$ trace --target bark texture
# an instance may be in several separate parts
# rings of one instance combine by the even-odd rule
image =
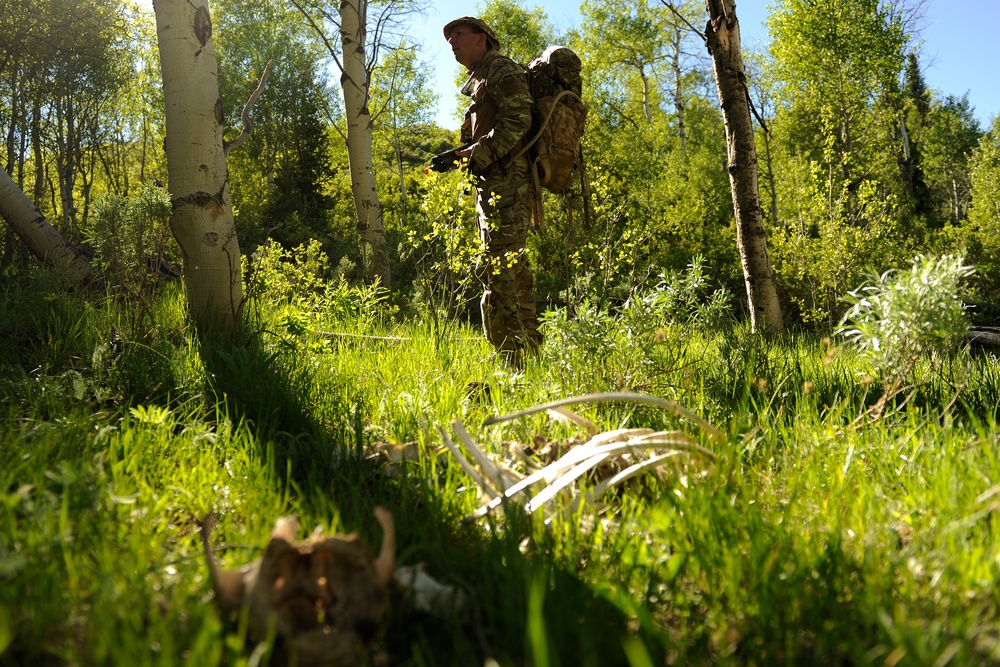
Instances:
[[[736,222],[738,250],[741,258],[749,303],[752,331],[784,332],[774,276],[768,254],[759,196],[757,173],[757,159],[744,65],[741,54],[739,26],[733,0],[707,0],[710,19],[706,28],[706,36],[724,118],[728,150],[728,167]]]
[[[367,0],[342,0],[340,7],[340,31],[343,59],[343,71],[341,79],[347,119],[347,145],[353,195],[366,262],[365,270],[368,280],[379,279],[383,286],[390,287],[390,277],[382,207],[376,191],[372,147],[372,121],[369,109],[369,80],[365,50]]]
[[[86,282],[96,277],[96,272],[85,257],[73,246],[66,241],[16,184],[4,169],[0,169],[0,215],[23,241],[37,258],[61,272],[73,282]]]
[[[234,331],[238,326],[242,294],[240,252],[233,214],[223,142],[224,117],[218,89],[216,58],[211,40],[212,27],[207,0],[154,0],[166,116],[165,143],[169,186],[173,207],[170,224],[183,253],[183,269],[191,316],[200,330]]]

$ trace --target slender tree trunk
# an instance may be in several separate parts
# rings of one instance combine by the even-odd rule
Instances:
[[[57,149],[56,162],[60,204],[62,211],[62,232],[72,236],[76,227],[76,213],[74,195],[76,176],[76,149],[77,137],[75,121],[75,112],[71,98],[63,98],[56,101],[54,105],[56,119],[55,128],[55,141]]]
[[[93,197],[93,187],[96,169],[97,152],[97,148],[100,144],[99,134],[96,128],[96,119],[91,121],[93,125],[90,129],[90,139],[92,148],[87,156],[86,164],[81,164],[80,172],[82,189],[83,207],[80,217],[80,224],[83,229],[88,229],[88,224],[91,204]],[[113,179],[109,179],[109,183],[114,183]]]
[[[32,253],[42,261],[58,270],[73,282],[85,282],[94,278],[96,274],[93,268],[85,257],[62,237],[39,210],[27,197],[5,170],[0,169],[0,215],[25,243]]]
[[[778,200],[776,180],[773,164],[773,159],[771,151],[771,141],[765,132],[763,139],[765,147],[765,155],[767,175],[767,180],[769,188],[770,206],[772,221],[773,226],[777,224],[779,215],[778,210]]]
[[[408,212],[407,193],[405,181],[405,176],[401,150],[401,145],[398,133],[398,128],[394,127],[394,147],[396,156],[397,168],[400,184],[401,206],[401,219],[404,227],[407,227],[408,219]]]
[[[673,99],[677,121],[678,135],[682,151],[686,149],[687,136],[685,115],[686,105],[683,89],[683,73],[681,67],[681,52],[682,34],[680,28],[674,27],[672,31],[671,42],[672,49],[671,58],[671,67],[674,77],[674,84]]]
[[[212,29],[207,0],[153,0],[162,73],[166,123],[165,144],[168,173],[168,185],[173,207],[170,226],[183,252],[183,271],[191,315],[199,330],[232,332],[238,328],[242,296],[241,257],[232,209],[227,168],[223,144],[223,111],[218,89],[216,57],[211,39]]]
[[[7,82],[11,89],[10,110],[10,118],[7,129],[6,138],[6,162],[4,166],[7,171],[12,173],[15,159],[15,145],[16,133],[15,131],[17,124],[14,119],[17,117],[17,89],[13,82]]]
[[[913,155],[905,114],[901,114],[899,129],[902,141],[902,157],[900,160],[901,173],[906,193],[910,202],[915,202],[915,173]],[[912,204],[910,208],[915,208]]]
[[[728,165],[736,223],[738,248],[741,258],[749,303],[751,330],[783,333],[783,325],[774,276],[768,255],[759,197],[756,148],[740,47],[740,34],[734,0],[707,0],[710,19],[706,28],[706,35],[724,118],[728,149]]]
[[[962,217],[962,204],[956,179],[952,177],[952,194],[954,214],[953,222],[956,226],[960,224]]]
[[[141,153],[139,175],[139,182],[140,186],[146,182],[147,144],[148,146],[150,132],[148,128],[149,122],[144,110],[142,125],[142,136]],[[128,190],[128,185],[126,181],[126,194]]]
[[[651,96],[649,79],[645,71],[645,64],[639,64],[639,72],[642,83],[643,93],[643,106],[645,118],[648,126],[652,126]]]
[[[367,0],[342,0],[340,7],[340,30],[343,59],[343,73],[341,78],[347,121],[347,145],[353,195],[366,262],[365,269],[367,280],[378,278],[383,286],[390,287],[390,278],[383,209],[376,191],[373,162],[372,141],[372,122],[369,110],[369,80],[366,65],[365,49]]]
[[[42,114],[40,102],[36,101],[33,105],[32,110],[31,133],[31,141],[33,153],[35,175],[33,197],[34,202],[42,202],[45,194],[45,164],[42,147],[41,130],[41,118]]]

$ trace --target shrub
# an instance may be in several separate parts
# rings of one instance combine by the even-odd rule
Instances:
[[[643,320],[660,326],[664,323],[692,326],[701,330],[715,329],[733,321],[730,292],[724,287],[711,291],[708,277],[706,273],[704,256],[696,255],[688,265],[685,272],[671,272],[660,275],[660,282],[652,291],[631,297],[626,304],[625,314],[634,320],[636,314]]]
[[[348,323],[359,331],[367,331],[395,314],[397,310],[387,304],[389,292],[377,282],[372,285],[350,285],[338,269],[339,276],[329,280],[330,262],[316,239],[287,251],[273,239],[258,248],[246,263],[248,299],[253,303],[249,311],[256,320],[255,328],[264,329],[263,322],[269,322],[287,343],[303,344],[316,353],[326,350],[324,327]]]
[[[131,319],[128,334],[135,336],[148,324],[154,304],[154,296],[164,277],[174,277],[177,271],[172,267],[180,262],[179,249],[169,227],[171,205],[168,193],[162,188],[148,183],[136,197],[126,197],[110,194],[101,197],[95,204],[95,223],[87,233],[86,241],[95,251],[94,264],[102,270],[116,288],[113,292],[128,300]]]
[[[325,277],[329,270],[329,260],[316,239],[287,251],[276,241],[270,240],[257,248],[248,260],[244,257],[248,296],[270,303],[297,303],[310,300],[323,290]]]
[[[694,257],[686,272],[661,273],[661,282],[651,291],[634,293],[617,313],[585,301],[574,311],[564,308],[550,311],[543,316],[542,323],[546,343],[542,351],[563,384],[595,389],[617,388],[650,389],[656,379],[678,365],[685,336],[691,329],[713,330],[732,320],[729,292],[722,288],[710,292],[701,257]],[[676,345],[664,345],[672,339]]]
[[[960,347],[965,339],[969,325],[959,293],[961,282],[975,272],[960,256],[926,257],[920,255],[913,259],[910,271],[902,273],[888,271],[880,275],[871,274],[869,283],[849,293],[847,300],[851,306],[838,329],[839,333],[855,343],[874,364],[877,370],[886,374],[888,379],[901,379],[911,374],[921,358],[929,357],[934,364],[952,356]]]

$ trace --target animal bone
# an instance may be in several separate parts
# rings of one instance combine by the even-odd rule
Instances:
[[[463,590],[454,586],[441,583],[428,574],[424,563],[420,563],[415,566],[404,566],[397,569],[395,573],[395,580],[401,589],[408,592],[412,599],[412,603],[417,610],[430,613],[443,618],[450,618],[463,611],[468,601],[468,596]]]
[[[396,546],[393,520],[390,512],[380,507],[373,511],[384,532],[380,554],[375,559],[358,535],[332,536],[315,535],[301,543],[294,543],[299,523],[294,517],[278,518],[263,557],[235,571],[220,569],[211,548],[209,538],[213,523],[211,516],[205,518],[202,528],[203,544],[218,605],[224,617],[231,620],[245,607],[248,611],[248,642],[256,643],[266,640],[272,627],[275,635],[275,650],[270,664],[295,664],[301,667],[348,667],[360,663],[376,633],[384,611],[386,594],[393,579]]]

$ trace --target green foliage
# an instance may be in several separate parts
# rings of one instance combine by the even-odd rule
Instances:
[[[419,306],[427,287],[422,279],[427,253],[413,248],[441,220],[440,205],[455,206],[449,200],[456,200],[463,211],[460,224],[470,226],[461,234],[463,238],[475,238],[473,199],[460,196],[460,188],[454,174],[447,181],[428,178],[424,171],[432,156],[458,145],[457,132],[422,123],[393,128],[386,108],[375,128],[373,149],[376,168],[376,187],[383,210],[390,261],[394,284],[393,303],[405,308],[414,298]],[[350,175],[346,169],[338,176],[334,189],[339,202],[333,216],[340,223],[354,219],[355,214],[351,192]],[[405,108],[397,111],[419,115],[423,112],[404,101],[398,101]],[[415,60],[407,60],[416,54],[408,51],[400,65],[419,67]],[[353,253],[344,256],[354,264],[361,263],[361,257]],[[346,165],[346,147],[340,159]],[[353,227],[347,231],[356,236],[358,232]],[[337,249],[341,254],[345,251],[342,243]],[[412,72],[419,77],[419,69]]]
[[[500,52],[516,62],[526,65],[535,58],[548,46],[561,41],[544,8],[537,5],[528,8],[523,0],[487,0],[478,16],[493,29],[501,43]]]
[[[180,252],[169,226],[169,221],[172,209],[169,194],[161,187],[148,182],[137,196],[129,197],[108,194],[98,200],[94,205],[95,220],[87,235],[87,241],[96,253],[92,262],[106,273],[106,278],[113,286],[114,298],[124,298],[132,305],[132,316],[126,335],[145,329],[153,308],[155,292],[165,278],[169,278],[181,261]]]
[[[583,60],[585,81],[584,90],[601,118],[627,122],[633,126],[650,125],[663,117],[665,103],[671,102],[680,113],[699,77],[686,66],[688,53],[685,42],[690,38],[685,27],[664,4],[649,2],[628,2],[621,0],[594,0],[583,2],[580,9],[583,19],[580,34],[576,35],[573,44]],[[705,9],[692,2],[673,3],[682,15],[697,23]]]
[[[921,70],[918,56],[915,51],[910,51],[907,56],[904,78],[904,96],[912,103],[918,119],[922,121],[929,113],[932,96],[931,92],[927,86],[926,81]]]
[[[760,175],[767,196],[768,242],[786,313],[807,325],[833,324],[841,316],[842,296],[859,281],[863,265],[882,271],[916,254],[961,252],[980,268],[970,282],[983,302],[1000,286],[996,244],[995,131],[983,136],[967,99],[927,89],[904,3],[873,0],[781,0],[770,13],[771,51],[747,56],[749,89],[768,123]],[[499,32],[506,53],[525,63],[550,43],[566,42],[583,57],[584,95],[590,111],[584,151],[592,190],[588,207],[579,192],[563,198],[545,193],[546,225],[528,241],[540,301],[574,308],[585,300],[605,310],[654,285],[657,272],[682,270],[697,254],[704,257],[713,281],[735,293],[743,291],[719,107],[703,44],[688,27],[703,20],[704,6],[695,0],[671,3],[684,20],[660,3],[589,0],[582,5],[580,26],[561,35],[542,6],[503,0],[475,9]],[[150,12],[114,0],[44,1],[28,15],[6,12],[0,20],[7,50],[24,56],[0,63],[0,120],[8,119],[6,166],[20,186],[71,242],[108,235],[93,203],[106,193],[126,199],[152,178],[166,180],[155,27]],[[241,129],[238,114],[270,58],[276,63],[264,94],[254,106],[255,131],[247,143],[227,157],[242,247],[254,248],[275,240],[288,250],[317,241],[334,269],[351,283],[362,261],[337,83],[330,77],[331,53],[300,12],[280,3],[220,0],[212,5],[220,88],[229,140]],[[370,103],[377,192],[383,207],[393,278],[392,304],[433,314],[437,329],[474,309],[475,234],[469,198],[461,199],[457,184],[422,175],[428,157],[457,143],[456,132],[431,125],[434,98],[418,44],[388,39],[404,12],[382,4],[392,25],[368,34],[384,43],[372,55]],[[9,235],[0,245],[4,274],[24,273],[17,240]]]
[[[95,193],[106,192],[131,197],[151,179],[166,183],[167,175],[164,147],[165,115],[155,21],[152,13],[130,4],[125,9],[127,34],[122,41],[129,46],[121,53],[118,73],[122,79],[116,86],[100,91],[106,97],[108,107],[107,118],[102,124],[102,139],[100,143],[100,163],[103,168],[92,175],[93,181],[83,187]],[[84,202],[89,198],[84,194]]]
[[[294,7],[271,3],[224,0],[212,5],[214,24],[213,40],[218,50],[220,95],[227,113],[227,138],[232,139],[242,130],[239,112],[250,97],[270,59],[275,62],[265,90],[251,110],[255,130],[247,142],[228,156],[235,214],[243,246],[254,248],[273,238],[289,249],[320,238],[325,252],[337,262],[343,253],[343,231],[334,224],[334,176],[339,155],[335,152],[333,134],[326,117],[335,97],[327,82],[329,61],[321,43]]]
[[[545,339],[543,358],[564,388],[571,393],[627,388],[646,391],[659,388],[659,378],[677,370],[681,364],[678,348],[683,349],[682,339],[692,331],[709,332],[732,323],[731,296],[724,288],[711,291],[704,269],[704,259],[696,257],[685,273],[675,272],[660,275],[660,283],[652,290],[633,293],[617,313],[585,301],[574,309],[561,308],[548,311],[542,318],[542,329]]]
[[[669,122],[655,121],[652,127],[614,124],[593,115],[589,118],[584,148],[590,182],[590,214],[585,218],[582,196],[546,201],[546,226],[529,240],[537,256],[536,289],[546,301],[573,305],[586,297],[600,305],[624,301],[634,289],[647,289],[660,271],[682,271],[695,255],[702,255],[714,270],[714,278],[732,290],[743,289],[735,244],[731,194],[724,162],[719,160],[717,150],[724,147],[724,132],[718,110],[702,100],[691,101],[686,112],[686,145]]]
[[[370,330],[383,323],[391,320],[395,311],[387,302],[389,298],[388,290],[376,283],[369,285],[350,285],[342,279],[340,282],[327,288],[319,307],[325,309],[325,315],[330,321],[344,324],[349,323],[361,330]]]
[[[178,252],[169,227],[169,220],[172,209],[169,194],[161,187],[148,182],[138,195],[129,198],[112,195],[107,195],[95,202],[95,224],[88,234],[87,241],[95,253],[93,263],[110,272],[112,277],[130,285],[142,283],[150,272],[149,267],[163,261],[176,260]]]
[[[925,356],[937,365],[956,354],[964,344],[969,325],[960,295],[961,282],[974,274],[974,269],[966,265],[963,258],[954,256],[934,257],[919,256],[913,259],[910,271],[902,273],[890,272],[870,276],[868,284],[849,293],[847,300],[851,305],[838,332],[852,341],[880,372],[892,379],[908,377]]]
[[[419,53],[414,46],[404,42],[398,47],[387,52],[372,74],[371,108],[376,130],[380,126],[391,130],[394,145],[398,146],[398,134],[411,132],[429,123],[438,100],[428,81],[430,73],[428,64],[419,60]]]
[[[429,69],[427,64],[419,61],[416,49],[404,43],[386,53],[372,75],[371,107],[373,120],[373,142],[384,145],[393,154],[377,176],[377,183],[385,193],[379,191],[379,200],[382,204],[388,244],[410,228],[414,215],[412,197],[419,188],[414,182],[414,169],[427,160],[423,155],[418,156],[415,163],[411,145],[426,134],[437,98],[429,83]],[[394,172],[392,186],[388,186],[387,172]],[[377,156],[379,151],[373,146]]]
[[[245,267],[248,275],[247,294],[252,313],[257,319],[256,328],[272,327],[292,349],[304,348],[314,353],[321,353],[330,349],[328,328],[341,326],[349,322],[353,331],[366,332],[394,316],[395,310],[387,304],[388,291],[376,282],[371,285],[352,285],[341,274],[330,280],[329,260],[316,240],[286,251],[275,240],[259,247]]]
[[[900,128],[903,99],[898,82],[903,71],[908,36],[897,3],[874,0],[782,0],[767,19],[772,41],[763,72],[767,83],[761,87],[773,97],[765,104],[776,109],[771,127],[775,140],[768,144],[768,178],[777,219],[770,221],[771,246],[780,283],[806,322],[836,322],[840,297],[859,279],[862,266],[874,266],[880,271],[913,254],[910,244],[920,239],[927,216],[918,203],[918,190],[924,174],[914,154],[907,155],[903,130],[918,134],[912,123]]]
[[[10,325],[13,333],[11,351],[28,363],[32,363],[43,369],[59,368],[67,365],[82,352],[86,345],[85,332],[88,309],[77,310],[73,299],[57,293],[34,293],[38,300],[32,307],[21,313],[8,313],[14,318]],[[22,297],[24,293],[19,293],[15,298]]]
[[[119,144],[134,141],[136,145],[147,146],[155,121],[131,104],[117,104],[130,95],[138,100],[151,91],[140,84],[145,72],[132,39],[150,24],[137,16],[135,27],[129,14],[134,12],[123,0],[40,0],[32,4],[30,11],[15,11],[5,5],[0,20],[4,52],[19,56],[6,58],[0,64],[0,117],[5,127],[4,142],[5,169],[17,175],[18,183],[50,219],[62,223],[63,232],[78,242],[80,229],[86,227],[92,197],[102,191],[93,187],[97,181],[127,181],[132,166],[126,161],[138,158],[141,150],[132,152]],[[111,152],[103,149],[111,136],[119,143]],[[134,136],[132,132],[144,125],[146,136]],[[141,174],[142,181],[152,173]]]
[[[997,260],[1000,255],[1000,119],[995,119],[991,130],[983,135],[970,161],[969,172],[971,191],[971,206],[968,220],[953,232],[957,243],[965,252],[969,260],[977,265],[977,273],[971,281],[978,298],[989,302],[1000,287],[1000,264]]]
[[[895,2],[876,0],[782,0],[768,17],[768,26],[771,36],[772,76],[780,85],[779,97],[790,105],[790,111],[799,122],[818,127],[820,140],[835,136],[841,151],[856,151],[865,139],[859,127],[872,108],[873,100],[893,86],[903,68],[903,49],[907,39]]]
[[[475,267],[482,258],[474,196],[466,193],[466,185],[460,172],[439,173],[430,171],[418,178],[419,195],[418,211],[399,246],[400,259],[414,269],[414,306],[429,317],[436,325],[442,327],[450,320],[463,313],[471,296],[481,290],[481,284],[475,276]]]
[[[261,246],[245,261],[244,270],[249,275],[247,291],[263,303],[274,304],[309,304],[324,289],[329,272],[329,260],[317,240],[286,250],[276,241],[272,240]]]
[[[707,332],[724,328],[734,320],[730,305],[732,296],[726,288],[710,291],[710,278],[707,273],[707,266],[703,256],[697,255],[683,272],[672,272],[660,275],[660,282],[650,293],[635,295],[626,303],[625,312],[635,309],[642,319],[651,318],[658,321],[689,326]]]
[[[810,175],[797,182],[797,216],[771,229],[770,245],[780,285],[798,308],[801,319],[806,322],[824,322],[831,324],[837,320],[840,300],[847,289],[858,282],[866,266],[884,267],[898,264],[909,250],[907,242],[899,230],[894,198],[886,198],[876,182],[866,181],[853,190],[843,185],[836,192],[829,190],[820,163],[809,162],[807,172],[799,162],[791,161],[785,168],[798,168]]]
[[[961,225],[968,216],[971,195],[970,188],[969,161],[983,134],[966,97],[958,98],[949,95],[943,99],[932,99],[924,116],[917,117],[912,125],[910,138],[915,166],[914,197],[922,193],[923,199],[917,199],[917,212],[923,214],[929,227],[939,229],[946,224]]]
[[[47,368],[5,347],[0,360],[0,648],[10,664],[243,664],[254,659],[237,631],[221,624],[205,575],[197,522],[210,510],[216,514],[218,557],[232,569],[258,557],[275,517],[295,512],[304,525],[361,533],[372,546],[381,539],[370,510],[385,505],[396,515],[400,564],[423,562],[431,576],[470,592],[470,607],[445,619],[415,611],[408,596],[393,594],[379,645],[390,661],[429,665],[518,664],[548,660],[550,665],[749,664],[869,664],[905,654],[915,664],[989,664],[997,632],[995,514],[989,507],[999,473],[996,415],[1000,378],[995,358],[970,359],[970,383],[957,389],[935,378],[891,418],[874,423],[861,419],[872,398],[861,378],[869,365],[857,354],[806,335],[770,342],[736,325],[720,337],[702,328],[712,322],[704,271],[696,261],[687,274],[665,274],[660,290],[631,300],[618,314],[561,315],[578,347],[571,376],[549,337],[543,357],[514,377],[489,359],[488,345],[467,326],[436,338],[424,320],[381,323],[379,339],[337,338],[328,349],[287,348],[284,339],[262,330],[247,344],[213,348],[185,327],[179,289],[164,290],[154,322],[174,344],[160,348],[176,375],[146,378],[144,390],[110,400],[91,391],[98,375],[75,353],[51,359]],[[577,430],[539,418],[483,428],[483,419],[579,391],[614,386],[613,370],[631,372],[627,387],[652,389],[712,419],[728,436],[714,468],[682,461],[610,498],[607,513],[546,522],[508,513],[505,524],[465,525],[460,520],[481,502],[452,458],[440,455],[435,426],[460,418],[490,456],[505,457],[509,445],[564,447]],[[273,323],[295,299],[309,305],[337,286],[311,282],[322,261],[308,249],[261,260],[282,290],[261,300],[262,320]],[[124,306],[79,292],[60,295],[61,312],[79,314],[77,350],[101,339]],[[574,408],[601,428],[687,429],[684,422],[648,409],[606,404]],[[0,326],[8,327],[40,300],[38,291],[3,291]],[[349,332],[373,325],[362,319],[367,302],[340,322]],[[380,457],[411,442],[416,460],[390,463]],[[648,349],[655,364],[638,363]]]

